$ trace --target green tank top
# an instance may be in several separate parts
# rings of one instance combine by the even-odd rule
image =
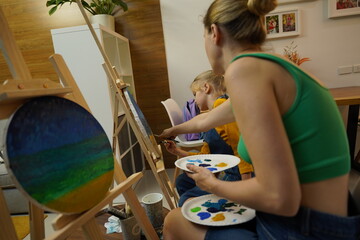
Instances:
[[[280,65],[290,73],[296,84],[296,97],[291,107],[282,117],[283,121],[291,146],[299,177],[301,183],[306,183],[319,181],[343,175],[350,171],[350,158],[348,142],[346,133],[342,118],[335,102],[328,89],[322,86],[310,76],[297,67],[281,58],[268,54],[260,53],[238,55],[231,62],[243,57],[255,57],[270,60]],[[238,152],[242,159],[251,164],[251,159],[246,148],[243,138],[240,136],[238,147]]]

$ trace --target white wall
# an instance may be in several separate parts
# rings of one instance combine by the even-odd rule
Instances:
[[[269,40],[266,45],[270,46],[278,53],[282,53],[285,46],[290,44],[294,40],[299,53],[303,57],[308,57],[312,60],[305,63],[301,66],[320,78],[323,83],[328,87],[360,86],[360,73],[354,73],[343,75],[337,75],[337,67],[349,65],[360,64],[360,15],[329,19],[327,16],[327,0],[313,0],[311,1],[281,5],[275,10],[299,8],[301,17],[301,35],[295,37],[274,39]],[[203,44],[203,32],[202,17],[205,13],[212,0],[160,0],[165,42],[169,79],[170,91],[171,97],[175,99],[181,106],[187,100],[193,97],[189,88],[190,83],[192,82],[196,75],[210,68],[205,52]]]

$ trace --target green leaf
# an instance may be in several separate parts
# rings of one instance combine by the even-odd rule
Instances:
[[[82,0],[81,1],[81,2],[84,8],[89,12],[94,15],[99,14],[107,14],[111,15],[112,14],[115,7],[115,6],[119,6],[124,10],[122,11],[127,11],[128,9],[128,4],[121,0],[91,0],[89,5],[88,1]],[[62,5],[66,3],[70,3],[70,5],[74,2],[76,2],[76,0],[47,0],[46,5],[48,7],[56,5],[54,6],[56,7],[51,8],[48,15],[52,15],[57,10],[59,6],[61,7]]]
[[[90,6],[86,1],[82,0],[81,2],[84,7],[86,7],[90,8]]]
[[[49,14],[50,16],[57,10],[57,6],[54,7],[49,10]]]
[[[46,3],[46,7],[48,7],[55,4],[54,1],[47,1]]]
[[[127,3],[123,2],[125,1],[119,0],[112,0],[112,1],[115,5],[119,6],[125,11],[129,10],[128,9],[128,7]]]

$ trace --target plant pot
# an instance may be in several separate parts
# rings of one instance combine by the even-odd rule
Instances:
[[[107,27],[113,31],[115,31],[115,20],[114,16],[106,14],[98,14],[96,15],[92,15],[90,16],[90,20],[92,24],[100,24],[106,27]]]
[[[159,193],[149,193],[142,198],[142,205],[145,209],[146,214],[148,217],[151,223],[155,229],[161,229],[163,225],[164,221],[163,211],[163,207],[162,203],[163,195]]]
[[[124,240],[140,240],[141,236],[141,229],[136,220],[135,216],[130,217],[125,219],[120,219],[120,223],[122,231],[122,235]]]

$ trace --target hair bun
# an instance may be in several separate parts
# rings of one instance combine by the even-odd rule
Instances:
[[[277,0],[248,0],[247,5],[249,11],[254,14],[259,16],[263,16],[267,14],[271,11],[275,9],[277,6]]]

